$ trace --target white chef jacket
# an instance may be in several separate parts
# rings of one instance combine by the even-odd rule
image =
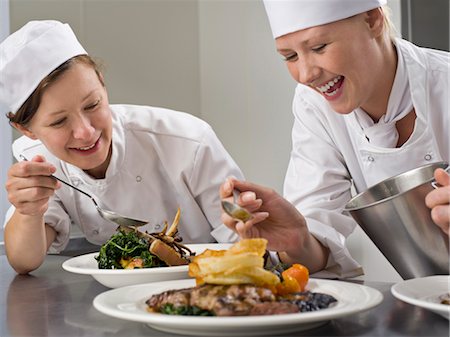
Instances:
[[[140,228],[149,232],[160,231],[165,220],[171,224],[179,206],[182,211],[178,229],[184,243],[230,242],[236,240],[237,236],[220,221],[221,212],[219,186],[229,175],[241,179],[244,177],[238,167],[207,123],[189,114],[161,108],[129,105],[111,105],[113,123],[112,146],[112,157],[104,179],[94,179],[78,168],[60,160],[51,154],[41,142],[24,136],[13,142],[13,154],[18,160],[21,153],[30,160],[34,155],[41,154],[57,168],[55,175],[94,196],[100,207],[135,218],[149,220],[150,224]],[[64,249],[68,242],[72,223],[78,225],[89,241],[99,245],[105,243],[116,230],[117,225],[101,218],[92,201],[84,195],[63,184],[51,199],[44,220],[58,232],[49,252],[58,252]],[[13,205],[8,212],[5,223],[14,211]]]
[[[295,119],[292,134],[293,147],[284,185],[284,195],[305,216],[309,230],[321,243],[330,248],[331,253],[325,270],[332,276],[341,277],[359,276],[363,270],[351,256],[345,246],[345,239],[354,229],[357,224],[343,209],[351,197],[351,184],[358,193],[385,179],[422,165],[443,160],[449,161],[449,120],[450,112],[449,107],[450,53],[418,47],[402,39],[396,39],[395,43],[400,57],[404,58],[413,103],[417,117],[413,133],[408,141],[399,148],[384,148],[375,146],[369,143],[356,119],[355,112],[345,115],[335,112],[321,95],[307,86],[297,85],[293,105]]]

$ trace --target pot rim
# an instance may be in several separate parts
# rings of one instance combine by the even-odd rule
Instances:
[[[362,195],[367,193],[373,189],[377,186],[393,180],[395,180],[402,176],[409,174],[417,170],[423,169],[427,167],[433,166],[437,166],[436,168],[442,168],[448,172],[450,168],[449,162],[445,161],[436,162],[420,166],[415,168],[386,179],[374,185],[352,197],[347,203],[344,209],[344,211],[350,212],[364,209],[386,202],[403,195],[418,187],[428,183],[432,184],[431,183],[435,180],[434,176],[424,181],[420,184],[410,188],[406,190],[396,194],[373,202],[363,205],[351,207],[347,206],[351,203],[356,199]],[[445,166],[447,167],[440,167]]]

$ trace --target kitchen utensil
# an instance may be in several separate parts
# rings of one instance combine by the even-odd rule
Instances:
[[[435,188],[433,175],[437,168],[449,169],[448,162],[438,162],[416,168],[380,182],[352,198],[347,204],[345,208],[352,216],[402,277],[406,279],[421,277],[438,274],[449,274],[449,237],[440,230],[433,222],[431,218],[431,211],[425,204],[425,196]]]
[[[249,212],[244,208],[240,206],[236,203],[237,195],[238,192],[235,190],[233,190],[233,202],[232,202],[226,200],[222,200],[221,202],[223,210],[230,216],[234,219],[236,220],[245,222],[249,220],[253,217],[251,213]]]
[[[142,226],[148,223],[148,221],[131,218],[118,214],[118,213],[103,209],[99,206],[94,198],[89,194],[82,190],[59,178],[51,174],[51,177],[72,188],[83,194],[91,199],[100,215],[105,219],[116,223],[119,225],[129,227],[137,227]],[[22,155],[19,156],[25,161],[28,160]]]

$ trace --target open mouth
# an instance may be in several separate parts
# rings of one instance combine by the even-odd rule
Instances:
[[[95,142],[89,145],[81,147],[74,147],[70,149],[85,154],[89,154],[96,151],[98,147],[99,142],[101,137],[99,137]]]
[[[340,75],[338,75],[338,76],[321,86],[316,88],[319,92],[323,94],[326,98],[331,98],[335,97],[338,93],[344,81],[344,77]]]

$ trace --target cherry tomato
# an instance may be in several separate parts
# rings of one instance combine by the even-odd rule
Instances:
[[[300,288],[300,291],[304,291],[309,279],[309,270],[304,266],[300,264],[293,264],[291,267],[282,272],[282,276],[284,280],[288,277],[294,278],[298,283]]]
[[[305,290],[306,285],[309,279],[309,270],[304,266],[300,264],[293,264],[291,267],[282,272],[283,282],[277,285],[276,289],[277,295],[284,295],[297,292],[301,292]]]

